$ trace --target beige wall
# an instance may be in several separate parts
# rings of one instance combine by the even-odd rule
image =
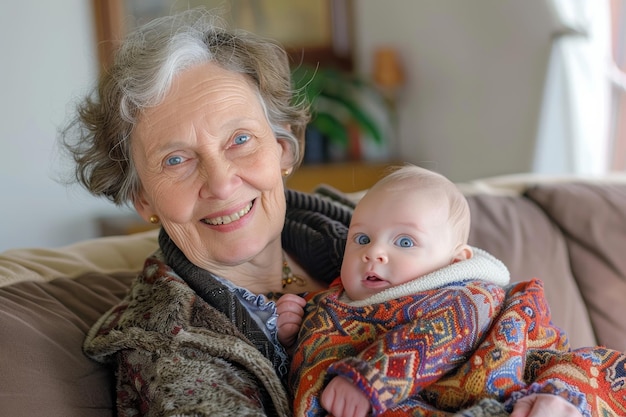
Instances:
[[[0,49],[2,53],[0,69],[0,174],[0,251],[13,247],[62,245],[96,235],[95,217],[101,214],[120,212],[113,205],[90,196],[79,188],[69,188],[58,182],[61,167],[56,142],[57,131],[66,120],[66,115],[76,97],[85,93],[95,78],[96,65],[90,0],[21,0],[4,4],[0,16]]]
[[[545,0],[504,1],[500,0],[389,0],[355,0],[356,57],[358,70],[364,74],[370,74],[374,49],[381,45],[392,45],[399,50],[406,66],[407,83],[399,99],[399,141],[397,153],[409,162],[421,164],[461,181],[487,176],[530,171],[540,102],[549,53],[551,22]]]

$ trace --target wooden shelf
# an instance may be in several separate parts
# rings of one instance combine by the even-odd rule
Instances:
[[[160,226],[145,222],[139,215],[133,214],[129,214],[127,215],[117,215],[101,217],[96,220],[100,236],[127,235],[146,231],[157,228]]]
[[[365,190],[370,187],[386,174],[385,170],[390,166],[397,165],[397,163],[389,162],[382,163],[378,162],[369,162],[359,161],[355,162],[335,163],[315,165],[303,165],[294,172],[287,180],[287,187],[293,189],[306,192],[311,192],[320,184],[326,184],[346,193]]]

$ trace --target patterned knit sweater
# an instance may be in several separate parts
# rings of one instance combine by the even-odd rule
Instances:
[[[309,300],[292,362],[290,383],[294,388],[294,416],[326,416],[319,400],[323,388],[332,377],[341,376],[350,380],[370,399],[373,416],[461,416],[508,415],[517,399],[533,393],[547,393],[559,395],[574,404],[584,416],[626,416],[626,354],[598,347],[570,351],[565,333],[551,324],[541,281],[535,280],[502,287],[509,277],[499,277],[499,264],[488,265],[489,255],[478,250],[476,258],[461,262],[359,302],[345,302],[340,286],[317,294]]]

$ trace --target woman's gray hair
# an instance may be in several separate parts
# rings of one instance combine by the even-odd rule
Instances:
[[[76,118],[62,131],[62,144],[75,160],[75,180],[84,186],[94,195],[106,197],[117,205],[130,204],[138,195],[141,185],[131,157],[130,138],[142,110],[156,106],[162,102],[176,76],[186,69],[202,63],[213,62],[225,69],[246,75],[255,87],[270,125],[277,139],[287,141],[293,154],[294,168],[300,164],[303,154],[305,129],[310,117],[307,102],[297,99],[291,80],[291,74],[286,52],[278,43],[241,31],[228,30],[219,18],[202,9],[193,9],[182,13],[157,19],[138,28],[125,39],[116,53],[113,64],[101,74],[97,88],[78,106]]]

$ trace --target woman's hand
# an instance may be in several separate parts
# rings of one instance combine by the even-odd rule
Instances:
[[[281,296],[276,303],[278,317],[277,321],[278,337],[279,342],[285,347],[288,348],[292,346],[295,342],[301,325],[304,312],[304,307],[306,303],[305,299],[295,294],[290,294],[288,293]]]
[[[534,394],[526,397],[522,398],[515,403],[513,411],[510,417],[538,417],[542,416],[561,417],[582,417],[582,415],[573,405],[562,398],[551,394]]]
[[[364,393],[360,390],[350,381],[343,377],[335,376],[328,384],[322,393],[321,398],[321,402],[322,406],[328,413],[334,417],[363,417],[367,416],[371,408],[369,400]]]

